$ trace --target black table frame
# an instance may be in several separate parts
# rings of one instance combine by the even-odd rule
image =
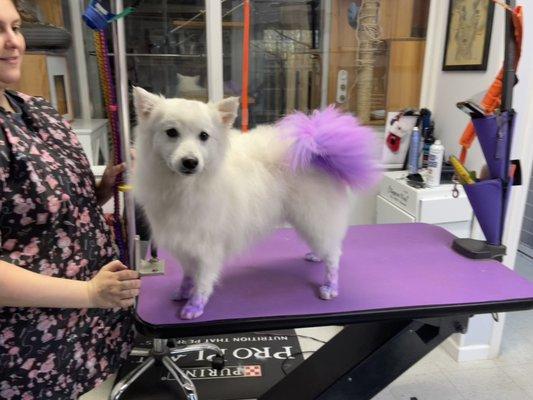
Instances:
[[[347,313],[278,317],[237,319],[169,325],[151,325],[136,314],[136,329],[144,335],[160,339],[179,338],[200,335],[210,335],[332,325],[345,325],[344,329],[260,397],[259,400],[345,400],[369,400],[382,390],[451,335],[458,332],[465,334],[470,316],[478,314],[497,313],[533,309],[533,298],[483,303],[447,305],[361,311]]]

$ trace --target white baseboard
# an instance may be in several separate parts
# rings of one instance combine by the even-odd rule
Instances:
[[[455,361],[460,362],[473,361],[486,360],[492,358],[491,355],[490,347],[488,344],[476,345],[464,346],[460,346],[453,337],[450,337],[442,343],[442,347]]]

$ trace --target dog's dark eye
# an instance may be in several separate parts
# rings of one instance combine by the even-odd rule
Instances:
[[[203,131],[199,134],[199,136],[200,140],[205,141],[207,141],[209,138],[210,137],[209,134]]]
[[[172,138],[176,138],[179,137],[179,132],[174,128],[170,128],[165,131],[168,137]]]

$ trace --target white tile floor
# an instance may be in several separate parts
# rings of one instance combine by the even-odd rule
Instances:
[[[460,363],[456,363],[441,347],[437,348],[395,381],[387,388],[376,396],[373,400],[409,400],[415,397],[419,400],[533,400],[533,311],[508,313],[503,338],[501,356],[494,360]],[[336,327],[298,329],[297,333],[327,341],[342,328]],[[80,400],[106,400],[112,384],[110,379],[105,384],[81,397]],[[533,260],[519,254],[516,271],[533,281]],[[317,350],[321,343],[307,339],[300,339],[302,351]]]

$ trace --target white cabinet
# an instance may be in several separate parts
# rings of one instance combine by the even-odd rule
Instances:
[[[102,155],[103,159],[103,164],[107,164],[109,156],[108,141],[108,123],[107,119],[75,119],[72,123],[72,129],[76,134],[86,154],[91,165],[99,165],[99,156]]]
[[[453,184],[440,185],[439,187],[418,189],[408,185],[406,180],[407,172],[402,171],[385,172],[377,198],[376,215],[377,224],[420,222],[435,224],[443,227],[458,237],[470,237],[473,213],[471,207],[462,187],[458,185],[459,195],[456,199],[452,195]]]

